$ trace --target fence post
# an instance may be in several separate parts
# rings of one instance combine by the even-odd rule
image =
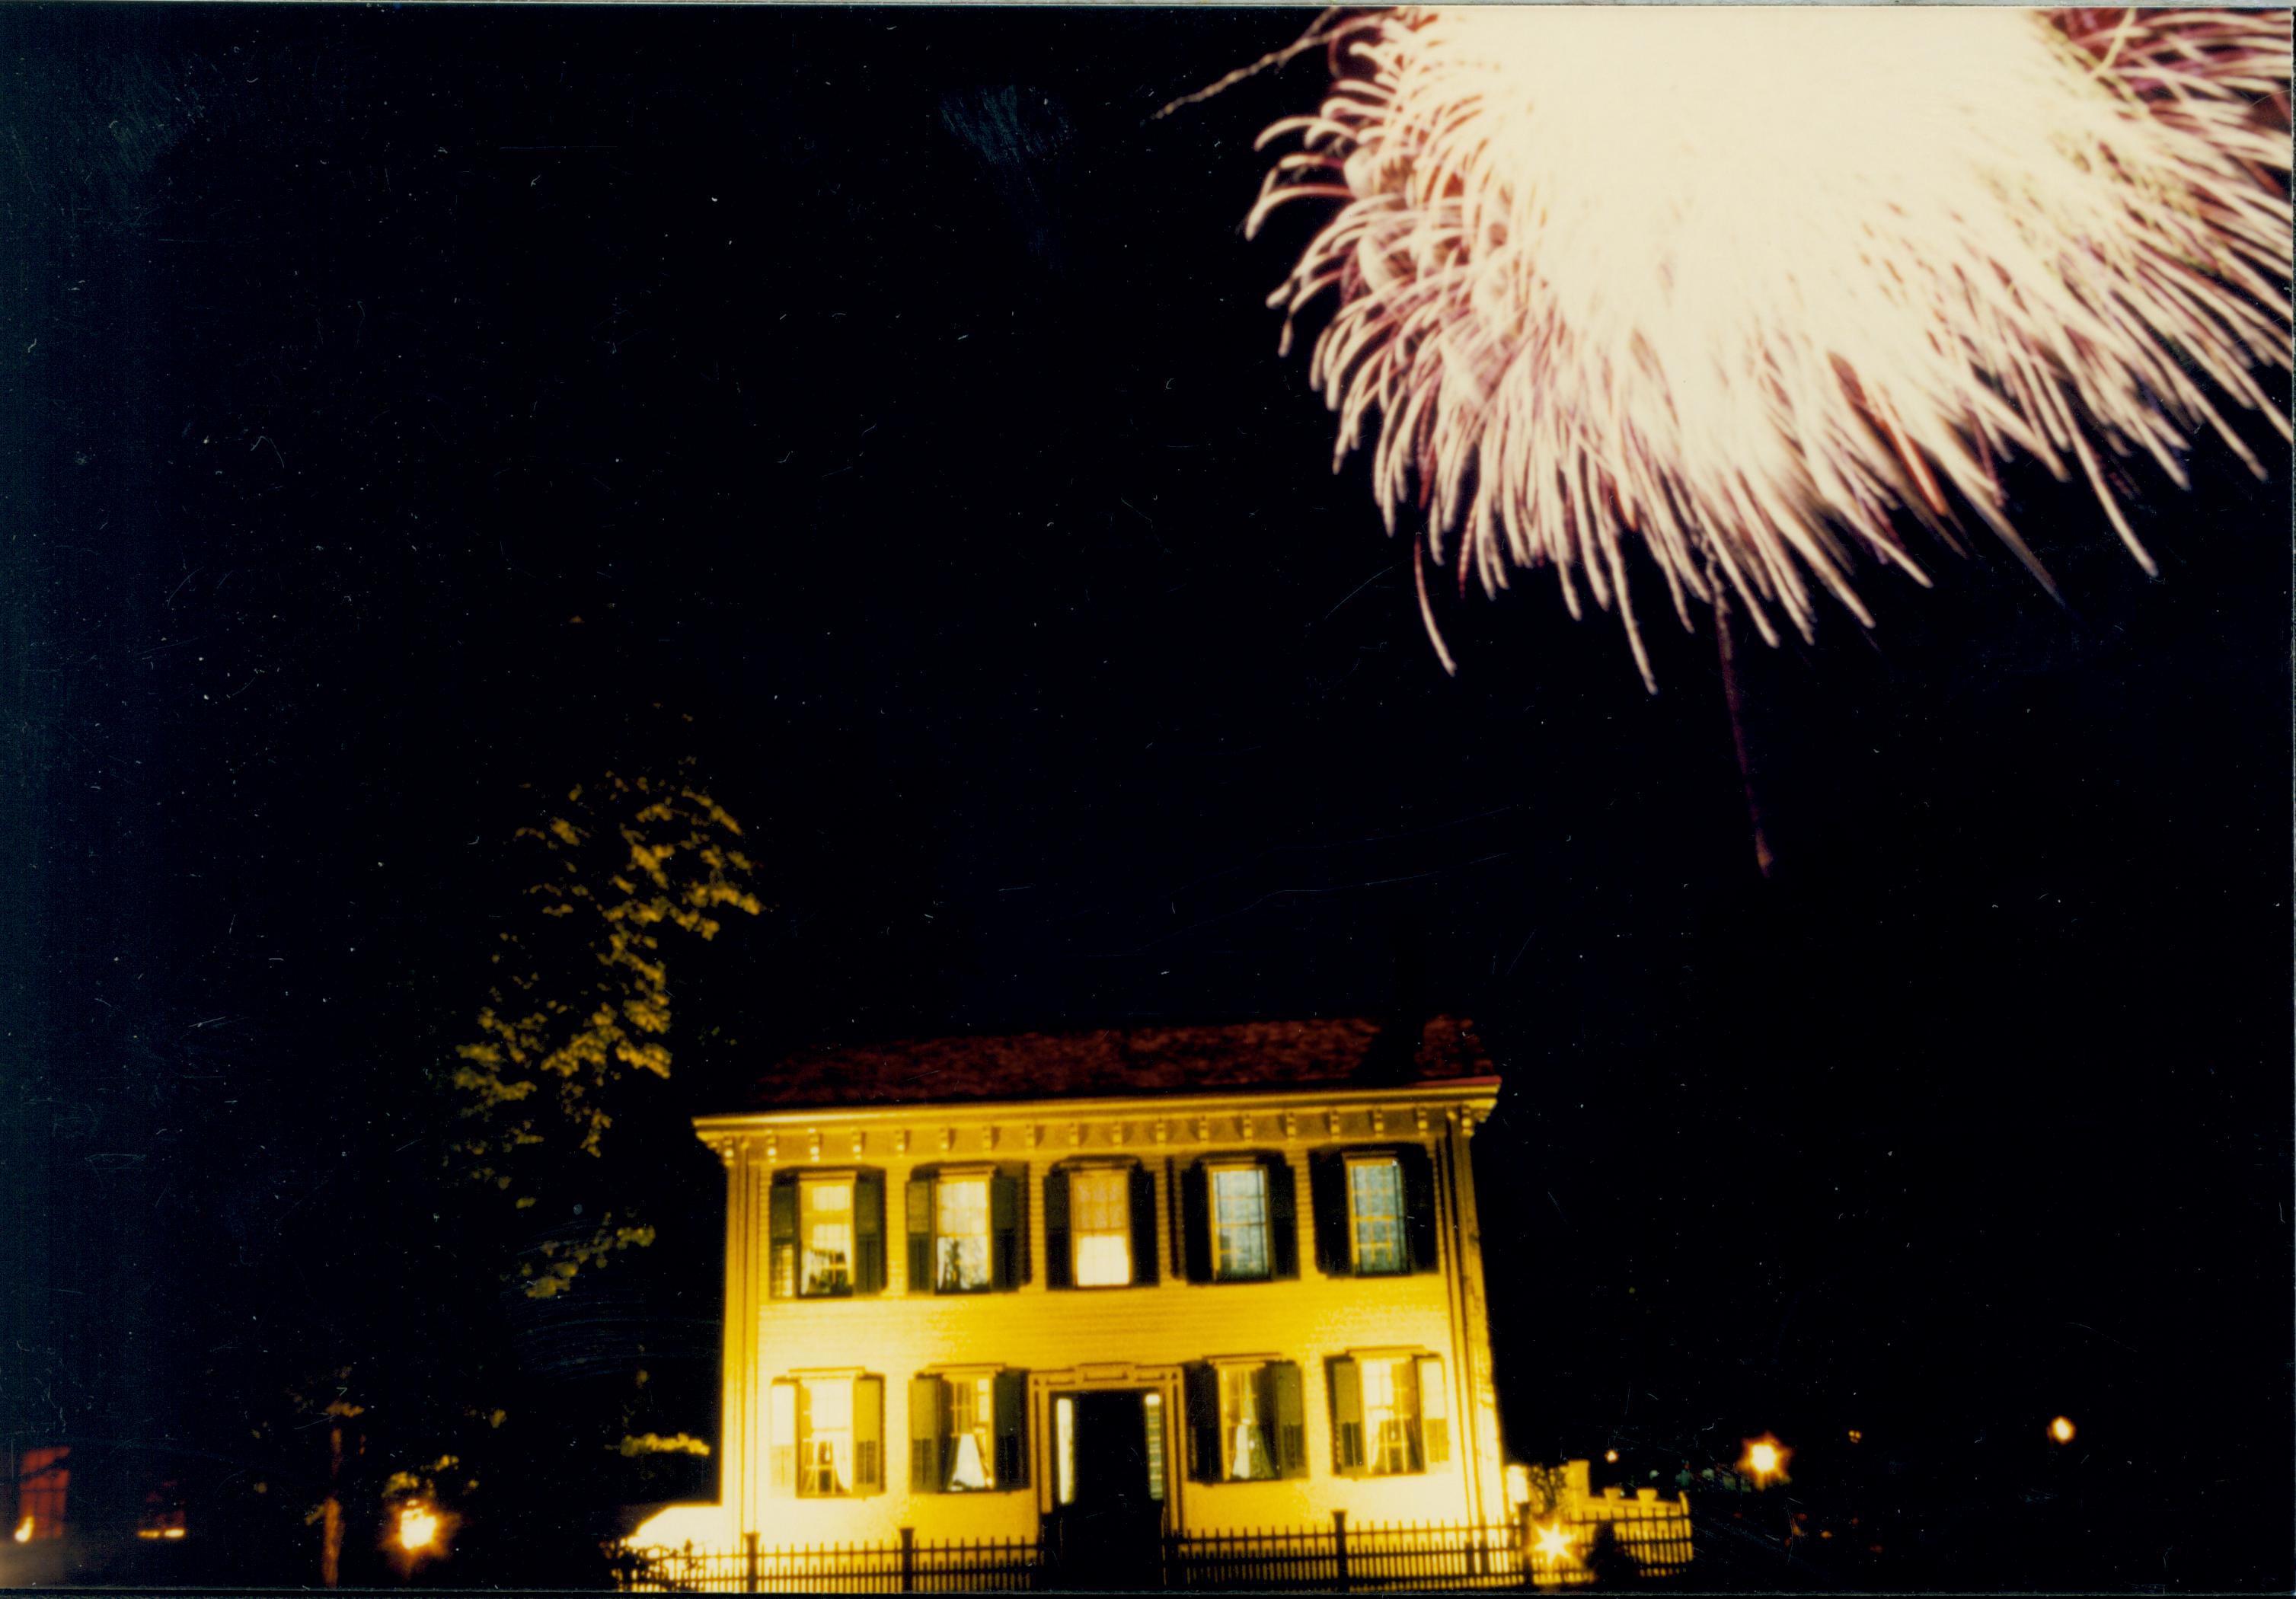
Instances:
[[[1341,1591],[1345,1592],[1349,1589],[1349,1572],[1347,1540],[1347,1513],[1345,1509],[1335,1509],[1332,1512],[1335,1546],[1335,1585]]]
[[[898,1528],[899,1546],[899,1591],[905,1593],[915,1592],[915,1562],[914,1529],[907,1525]]]
[[[744,1592],[753,1594],[759,1592],[759,1534],[754,1530],[743,1534],[744,1555]]]

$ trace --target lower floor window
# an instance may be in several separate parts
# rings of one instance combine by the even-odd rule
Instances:
[[[822,1375],[781,1379],[772,1384],[769,1398],[768,1434],[772,1487],[775,1492],[810,1497],[833,1497],[880,1491],[882,1487],[882,1380],[861,1375]]]
[[[915,1492],[955,1493],[996,1490],[1026,1485],[1025,1373],[996,1370],[960,1370],[920,1375],[911,1382],[909,1391],[910,1486]]]
[[[1350,1357],[1332,1361],[1329,1370],[1333,1424],[1334,1465],[1344,1475],[1389,1475],[1417,1473],[1447,1464],[1450,1453],[1447,1392],[1440,1357],[1408,1355]]]
[[[1216,1482],[1262,1480],[1306,1474],[1306,1444],[1300,1367],[1287,1361],[1216,1360],[1188,1368],[1185,1378],[1193,1472],[1199,1480]]]

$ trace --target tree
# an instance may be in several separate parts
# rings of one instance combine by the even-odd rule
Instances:
[[[514,837],[544,851],[544,876],[524,891],[537,914],[530,922],[502,932],[490,959],[499,972],[476,1020],[477,1038],[458,1046],[446,1079],[465,1133],[450,1144],[448,1161],[528,1210],[570,1156],[597,1159],[627,1096],[670,1076],[671,984],[665,940],[673,932],[713,941],[731,910],[755,916],[763,910],[738,822],[694,782],[690,757],[669,779],[609,774],[594,787],[577,786],[537,824],[519,827]],[[615,1251],[652,1242],[654,1231],[625,1206],[538,1245],[543,1260],[523,1259],[516,1269],[530,1296],[557,1294],[583,1267],[604,1264]]]

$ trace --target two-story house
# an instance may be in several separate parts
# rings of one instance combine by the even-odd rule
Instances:
[[[695,1121],[728,1170],[720,1504],[658,1515],[633,1544],[881,1544],[906,1527],[917,1538],[1053,1537],[1119,1562],[1158,1535],[1331,1520],[1493,1521],[1507,1515],[1469,1147],[1499,1085],[1468,1024],[1441,1018],[1406,1030],[1351,1020],[941,1039],[824,1052],[779,1063],[732,1110]]]

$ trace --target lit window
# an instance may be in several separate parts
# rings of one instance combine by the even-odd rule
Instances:
[[[1217,1167],[1210,1171],[1215,1277],[1221,1280],[1267,1278],[1270,1275],[1267,1228],[1267,1174],[1261,1166]]]
[[[801,1292],[807,1297],[845,1294],[850,1292],[853,1239],[853,1187],[849,1179],[810,1179],[800,1184],[800,1225],[802,1242]]]
[[[1189,1366],[1184,1374],[1193,1472],[1199,1480],[1212,1482],[1254,1481],[1306,1474],[1306,1450],[1300,1371],[1294,1363],[1222,1359]]]
[[[1163,1424],[1163,1399],[1160,1394],[1150,1392],[1143,1396],[1146,1438],[1146,1457],[1149,1495],[1152,1500],[1161,1502],[1166,1496],[1165,1440]]]
[[[1224,1477],[1230,1480],[1252,1480],[1275,1477],[1277,1473],[1268,1442],[1261,1392],[1261,1368],[1231,1366],[1219,1370],[1219,1434]]]
[[[1404,1232],[1404,1193],[1400,1165],[1392,1156],[1349,1157],[1347,1161],[1352,1255],[1355,1270],[1362,1275],[1384,1275],[1408,1272],[1409,1263]]]
[[[1417,1445],[1417,1385],[1412,1362],[1398,1359],[1361,1362],[1363,1410],[1367,1452],[1365,1469],[1373,1475],[1409,1473],[1423,1469]]]
[[[1056,1398],[1054,1404],[1055,1466],[1057,1502],[1064,1505],[1075,1502],[1075,1430],[1074,1400],[1063,1394]]]
[[[12,1533],[18,1543],[62,1538],[64,1529],[70,1475],[68,1446],[50,1446],[25,1449],[20,1456],[17,1481],[18,1523]]]
[[[942,1488],[947,1491],[984,1489],[996,1487],[995,1412],[993,1379],[988,1375],[953,1377],[944,1382],[947,1402],[947,1467]]]
[[[1440,1357],[1406,1355],[1351,1357],[1332,1362],[1330,1370],[1334,1431],[1335,1466],[1344,1474],[1384,1475],[1415,1473],[1447,1464],[1450,1455],[1449,1407]]]
[[[1128,1193],[1131,1173],[1124,1168],[1081,1168],[1070,1174],[1070,1216],[1074,1284],[1080,1287],[1126,1285],[1133,1281]]]
[[[935,1219],[935,1284],[939,1291],[971,1291],[988,1288],[990,1280],[989,1179],[985,1176],[944,1177],[937,1185],[937,1214]]]
[[[841,1496],[880,1490],[882,1486],[882,1381],[873,1377],[834,1376],[777,1380],[771,1387],[768,1428],[773,1483],[777,1490],[808,1497]]]

